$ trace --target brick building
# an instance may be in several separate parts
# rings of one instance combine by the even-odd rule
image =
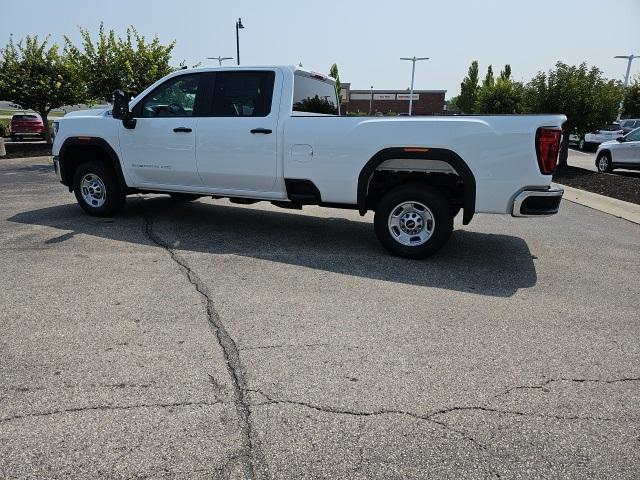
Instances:
[[[355,113],[367,114],[372,113],[393,114],[408,113],[410,92],[405,90],[352,90],[349,83],[342,83],[341,110],[342,114]],[[446,114],[445,107],[445,98],[446,90],[414,90],[413,97],[413,115],[423,115]]]

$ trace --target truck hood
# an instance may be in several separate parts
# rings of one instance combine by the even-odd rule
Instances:
[[[64,117],[99,117],[111,114],[111,106],[105,106],[100,108],[81,110],[75,111],[67,113]]]

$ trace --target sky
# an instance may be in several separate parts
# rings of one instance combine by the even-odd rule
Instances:
[[[400,57],[423,56],[431,59],[417,64],[415,89],[447,89],[447,98],[459,94],[459,85],[473,60],[478,60],[482,77],[491,63],[496,73],[507,63],[511,64],[513,79],[527,81],[539,71],[550,69],[558,60],[571,64],[586,63],[600,67],[608,78],[623,79],[627,61],[613,59],[615,55],[640,54],[640,0],[463,0],[347,1],[235,0],[224,2],[212,0],[31,0],[26,3],[14,0],[0,0],[0,44],[6,43],[12,33],[16,40],[26,35],[50,36],[52,42],[61,42],[63,35],[79,40],[78,25],[96,32],[101,21],[121,35],[128,25],[134,25],[139,32],[149,37],[157,34],[162,42],[177,41],[172,57],[176,65],[184,60],[189,66],[202,61],[203,66],[218,65],[206,57],[236,56],[235,21],[240,16],[246,29],[239,31],[242,64],[301,64],[310,70],[327,73],[332,63],[338,63],[341,81],[352,83],[352,89],[406,89],[410,85],[411,63],[400,61]],[[632,76],[640,74],[640,57],[632,65]]]

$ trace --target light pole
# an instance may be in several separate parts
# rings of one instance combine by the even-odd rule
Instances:
[[[409,107],[409,111],[408,113],[410,117],[412,114],[413,94],[414,86],[415,68],[416,61],[427,60],[430,58],[428,57],[414,57],[416,56],[410,58],[406,57],[399,58],[402,60],[412,61],[412,68],[411,85],[410,90]]]
[[[634,58],[640,57],[632,54],[631,55],[625,56],[616,56],[613,58],[623,58],[628,60],[627,70],[626,71],[624,83],[625,91],[628,86],[629,77],[630,73],[631,65]],[[621,115],[623,106],[623,101],[620,102],[620,103],[618,115],[617,120],[620,120]]]
[[[370,102],[369,111],[369,115],[372,115],[373,111],[372,113],[373,94],[373,86],[371,86],[370,89]]]
[[[233,57],[223,57],[220,56],[216,57],[207,57],[207,59],[216,60],[219,62],[219,66],[222,66],[222,63],[223,61],[233,59]]]
[[[242,23],[241,18],[237,18],[239,19],[236,22],[236,30],[237,50],[237,65],[240,65],[240,58],[239,39],[239,29],[243,29],[245,28]]]

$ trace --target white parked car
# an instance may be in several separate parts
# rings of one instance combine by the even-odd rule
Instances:
[[[374,230],[383,246],[396,255],[412,258],[425,257],[442,246],[450,236],[455,215],[462,209],[464,225],[469,223],[476,212],[536,216],[556,214],[564,191],[550,184],[558,156],[564,115],[415,117],[360,117],[340,116],[334,80],[296,67],[242,67],[178,70],[152,85],[130,102],[121,92],[115,94],[113,111],[89,111],[55,121],[54,164],[59,180],[72,191],[81,207],[92,216],[114,215],[124,205],[126,195],[136,193],[166,193],[181,201],[207,195],[243,204],[268,201],[280,207],[299,209],[309,204],[358,210],[361,215],[375,210]]]
[[[604,142],[614,140],[620,136],[624,135],[624,131],[619,123],[612,123],[607,126],[585,134],[584,137],[578,140],[578,147],[581,151],[587,148],[592,148]]]
[[[621,137],[616,140],[610,141],[603,143],[598,147],[596,155],[596,166],[599,172],[610,172],[616,168],[640,170],[640,127]]]

